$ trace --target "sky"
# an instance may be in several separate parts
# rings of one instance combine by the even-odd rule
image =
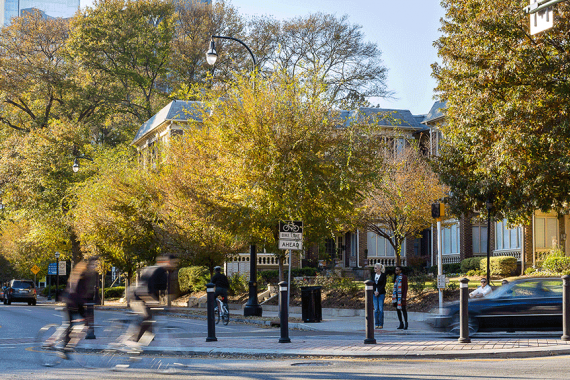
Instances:
[[[439,38],[440,19],[444,16],[444,12],[440,5],[440,0],[229,0],[244,15],[271,15],[278,19],[285,19],[317,12],[326,12],[341,16],[347,13],[350,22],[361,25],[367,41],[375,42],[382,52],[382,60],[388,69],[387,80],[388,89],[394,92],[395,99],[371,99],[374,105],[379,103],[382,108],[407,109],[417,115],[428,113],[434,102],[433,96],[436,83],[431,76],[431,64],[438,61],[437,52],[432,43]],[[93,0],[81,0],[81,7],[92,5]]]

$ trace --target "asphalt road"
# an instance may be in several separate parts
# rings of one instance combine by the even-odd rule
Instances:
[[[128,367],[115,370],[82,367],[76,361],[66,361],[56,368],[48,368],[41,366],[36,357],[34,339],[37,330],[47,323],[61,323],[61,313],[52,306],[28,306],[24,304],[14,304],[10,306],[0,305],[0,379],[162,379],[187,378],[203,380],[218,379],[256,380],[343,379],[471,379],[567,379],[570,368],[568,356],[530,359],[490,360],[352,360],[259,358],[189,357],[170,355],[151,355],[145,356]],[[256,326],[231,323],[227,326],[217,326],[216,335],[234,339],[244,336],[261,335],[279,338],[279,329],[261,328]],[[171,318],[170,322],[183,327],[185,336],[207,336],[206,321],[178,318]],[[96,311],[97,323],[104,324],[110,318],[120,316],[123,312],[109,311]],[[310,334],[320,339],[326,339],[329,333],[291,330],[291,336],[305,336]],[[87,364],[91,360],[96,363],[100,355],[93,353],[84,353]],[[351,335],[335,333],[335,337]]]

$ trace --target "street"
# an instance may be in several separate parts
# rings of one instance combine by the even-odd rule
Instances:
[[[324,357],[302,358],[280,358],[268,356],[254,357],[245,354],[231,357],[220,355],[214,357],[204,356],[187,356],[172,354],[156,354],[147,355],[125,367],[113,370],[95,367],[101,354],[89,351],[81,353],[83,367],[75,361],[65,361],[55,369],[41,366],[35,354],[34,336],[37,330],[46,323],[60,323],[62,314],[51,305],[40,305],[33,307],[22,304],[0,305],[0,379],[157,379],[163,378],[222,379],[257,379],[280,380],[303,379],[363,379],[374,378],[397,379],[486,379],[490,378],[513,379],[567,379],[568,356],[519,359],[465,359],[459,360],[417,359],[331,359]],[[279,339],[279,329],[233,323],[226,326],[217,326],[216,333],[220,342],[257,336]],[[172,347],[176,347],[176,340],[183,342],[185,338],[206,337],[206,321],[200,320],[170,317],[168,322],[179,325],[184,332],[179,339],[172,339]],[[291,330],[291,337],[297,340],[302,339],[353,338],[354,333],[329,333],[322,331],[307,331]],[[106,311],[96,310],[97,324],[104,324],[108,319],[123,315],[122,311]]]

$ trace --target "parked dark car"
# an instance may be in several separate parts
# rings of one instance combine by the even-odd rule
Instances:
[[[36,305],[37,295],[36,288],[33,280],[20,280],[14,279],[9,282],[7,289],[5,289],[4,304],[10,305],[13,302],[26,302],[30,305]]]
[[[526,278],[515,280],[496,289],[488,296],[484,298],[469,299],[468,303],[469,317],[469,330],[470,334],[480,331],[498,331],[547,330],[553,331],[562,330],[562,278]],[[447,329],[453,333],[459,334],[459,302],[452,302],[444,305],[441,315],[435,315],[428,320],[434,327]],[[435,309],[434,314],[439,311]]]

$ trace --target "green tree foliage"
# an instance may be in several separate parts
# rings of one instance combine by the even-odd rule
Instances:
[[[493,197],[496,208],[512,220],[518,218],[527,219],[535,209],[550,210],[565,210],[570,194],[570,124],[568,118],[570,103],[569,67],[566,63],[570,56],[570,42],[567,35],[570,25],[570,4],[566,2],[556,5],[556,20],[552,29],[534,36],[529,35],[529,18],[520,10],[529,3],[522,0],[506,0],[498,7],[494,0],[443,0],[442,5],[446,11],[441,30],[444,34],[436,43],[442,63],[434,65],[434,75],[438,81],[439,97],[447,101],[446,122],[442,127],[445,140],[437,167],[443,181],[451,186],[453,205],[459,213],[469,210],[483,210],[486,199]]]
[[[172,168],[163,180],[172,189],[171,194],[181,202],[195,203],[197,215],[241,237],[244,242],[264,245],[271,252],[277,252],[278,223],[282,220],[303,220],[305,245],[315,242],[343,229],[354,214],[356,205],[361,199],[361,193],[376,174],[383,161],[376,152],[376,144],[367,137],[376,132],[377,125],[341,120],[331,103],[323,100],[324,86],[313,78],[291,81],[288,76],[277,73],[267,80],[257,77],[240,76],[236,82],[222,91],[204,93],[203,126],[191,130],[171,146],[170,154]]]
[[[363,203],[359,219],[364,228],[385,238],[392,246],[396,253],[397,265],[400,265],[401,247],[406,238],[416,238],[424,229],[429,228],[433,221],[431,214],[431,204],[437,200],[444,197],[447,189],[439,181],[438,177],[432,170],[430,165],[416,147],[410,146],[398,153],[390,152],[386,161],[384,174],[367,195]]]
[[[159,209],[162,202],[154,173],[139,169],[137,164],[130,161],[128,151],[118,151],[99,157],[97,164],[101,167],[98,175],[91,177],[77,188],[77,203],[74,208],[74,226],[82,243],[83,249],[89,253],[99,255],[108,263],[127,273],[130,279],[138,263],[153,263],[160,250],[163,234],[159,217]]]
[[[163,106],[155,96],[164,95],[165,89],[157,87],[165,78],[171,50],[171,44],[174,34],[174,7],[172,3],[159,0],[102,0],[95,2],[94,7],[87,7],[77,16],[72,19],[68,47],[72,58],[85,68],[97,75],[111,79],[109,85],[113,87],[113,92],[122,91],[122,101],[120,110],[135,115],[141,123],[152,117],[157,109]]]

